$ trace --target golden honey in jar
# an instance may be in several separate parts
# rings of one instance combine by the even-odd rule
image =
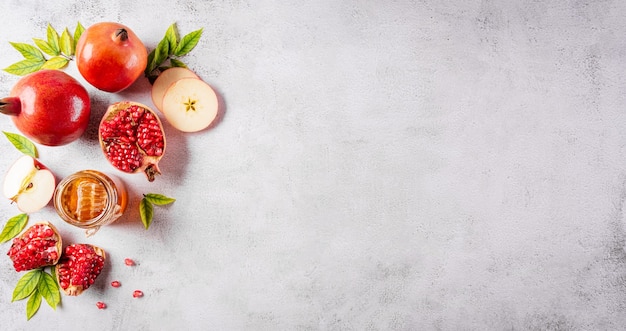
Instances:
[[[86,229],[87,236],[93,235],[101,226],[114,222],[123,214],[127,204],[127,193],[124,184],[118,179],[95,170],[83,170],[66,177],[57,185],[54,196],[54,206],[60,217],[68,223]]]

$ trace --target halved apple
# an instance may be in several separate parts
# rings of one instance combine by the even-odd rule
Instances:
[[[185,78],[194,78],[199,79],[199,77],[192,71],[186,68],[180,67],[172,67],[160,73],[153,85],[151,90],[151,94],[152,100],[154,104],[159,111],[162,111],[163,106],[162,105],[163,97],[168,87],[173,83],[180,79]]]
[[[16,203],[19,210],[25,213],[29,213],[37,211],[43,208],[49,203],[53,196],[56,184],[56,180],[52,172],[40,162],[36,159],[27,155],[18,158],[8,170],[4,179],[3,192],[5,197]]]
[[[167,121],[175,128],[184,132],[196,132],[207,128],[218,117],[218,101],[217,96],[212,87],[201,79],[189,78],[183,78],[176,81],[170,85],[164,94],[162,104],[163,108],[162,111]]]

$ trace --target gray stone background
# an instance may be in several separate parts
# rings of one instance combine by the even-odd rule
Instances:
[[[92,96],[92,125],[83,138],[67,147],[39,147],[40,158],[60,178],[87,167],[119,175],[130,187],[131,205],[123,219],[87,239],[80,230],[62,223],[51,206],[31,216],[31,222],[47,219],[59,227],[66,242],[86,242],[102,246],[109,254],[107,268],[94,286],[78,298],[65,297],[55,312],[44,303],[37,314],[26,323],[24,301],[10,303],[12,290],[19,277],[6,257],[0,260],[0,328],[6,330],[624,330],[626,321],[626,107],[626,1],[448,1],[329,1],[161,1],[1,1],[0,67],[6,67],[21,58],[9,43],[42,38],[48,22],[58,29],[115,20],[131,27],[151,50],[175,21],[182,35],[202,27],[205,33],[196,49],[183,60],[222,95],[227,113],[215,129],[184,135],[167,124],[168,149],[161,165],[163,175],[151,184],[140,175],[123,175],[107,164],[97,144],[97,123],[109,103],[129,99],[151,105],[148,82],[143,78],[123,93],[107,94],[85,84]],[[138,197],[151,191],[178,198],[172,206],[155,209],[155,223],[146,232],[138,219]],[[0,172],[4,172],[19,154],[4,138],[0,139]],[[1,72],[0,91],[7,95],[18,77]],[[19,213],[7,200],[0,207],[1,222]],[[0,131],[16,131],[8,118],[1,118]],[[139,264],[131,269],[123,264],[124,257],[133,257]],[[81,80],[73,62],[65,70]],[[132,299],[133,289],[144,290],[144,298]],[[107,310],[96,310],[95,301],[107,302]],[[107,285],[114,279],[123,282],[119,290]]]

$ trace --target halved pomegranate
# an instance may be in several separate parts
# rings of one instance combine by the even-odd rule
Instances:
[[[166,142],[163,127],[159,117],[148,107],[139,103],[128,101],[111,104],[102,119],[99,128],[99,138],[102,149],[107,159],[113,166],[122,171],[128,173],[144,172],[150,182],[154,181],[156,175],[161,174],[157,164],[165,152]]]
[[[19,272],[56,264],[61,256],[62,244],[62,240],[57,230],[51,223],[45,222],[41,222],[33,225],[25,230],[20,236],[13,239],[12,245],[9,250],[8,255],[13,262],[14,269]]]
[[[105,251],[99,247],[88,244],[73,244],[66,247],[62,257],[56,267],[56,274],[58,283],[65,294],[72,296],[80,295],[83,291],[88,289],[94,282],[103,269],[106,256]]]

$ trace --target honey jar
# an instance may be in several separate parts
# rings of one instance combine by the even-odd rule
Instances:
[[[117,178],[95,170],[83,170],[66,177],[56,187],[53,200],[55,209],[61,218],[68,223],[86,230],[86,235],[90,236],[96,233],[100,227],[113,222],[120,218],[123,214],[127,204],[127,193],[123,182]]]

